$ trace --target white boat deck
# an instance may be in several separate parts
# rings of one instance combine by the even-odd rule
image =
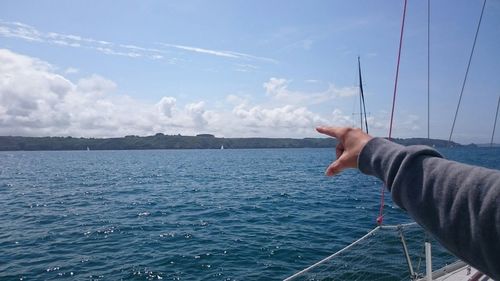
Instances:
[[[437,281],[487,281],[494,280],[478,271],[474,268],[461,261],[458,261],[454,263],[433,272],[432,276],[432,280]],[[417,281],[423,281],[427,280],[425,277]]]

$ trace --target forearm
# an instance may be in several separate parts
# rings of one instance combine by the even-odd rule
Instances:
[[[363,148],[358,160],[359,169],[364,173],[376,176],[382,180],[391,191],[394,202],[404,209],[421,225],[431,233],[447,248],[459,257],[496,278],[500,278],[500,172],[493,170],[466,165],[442,159],[440,154],[428,147],[422,146],[404,147],[385,140],[376,138],[372,140]]]

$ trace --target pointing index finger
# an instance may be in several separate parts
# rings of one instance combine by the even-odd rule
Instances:
[[[333,137],[339,139],[343,135],[344,131],[344,129],[343,128],[335,127],[317,127],[316,130],[320,133]]]

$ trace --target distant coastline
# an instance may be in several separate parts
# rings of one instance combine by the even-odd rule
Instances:
[[[21,150],[30,151],[65,150],[132,150],[155,149],[218,149],[222,148],[227,149],[277,148],[323,148],[334,147],[336,144],[336,140],[331,138],[305,138],[301,139],[287,138],[222,138],[216,137],[210,134],[200,134],[196,136],[168,135],[159,133],[152,136],[127,136],[119,138],[86,138],[64,137],[31,137],[9,136],[0,136],[0,151],[17,151]],[[396,142],[405,145],[409,145],[422,144],[437,147],[449,147],[448,142],[444,140],[420,138],[407,138],[405,139],[392,139]],[[457,147],[465,146],[460,144],[452,142],[450,146]]]

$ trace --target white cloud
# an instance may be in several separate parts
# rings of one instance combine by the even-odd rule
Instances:
[[[70,34],[64,34],[53,32],[42,32],[31,26],[26,24],[15,22],[0,21],[0,36],[20,39],[30,41],[40,42],[68,47],[90,49],[108,55],[122,56],[132,58],[146,58],[156,60],[163,58],[164,51],[152,48],[148,48],[131,45],[116,44],[111,42],[82,37],[82,36]]]
[[[388,129],[388,125],[387,122],[383,122],[373,116],[368,116],[367,118],[367,122],[369,126],[369,128],[371,128],[379,130],[386,130]],[[385,132],[384,133],[385,135]]]
[[[302,43],[302,47],[306,50],[308,50],[312,47],[313,43],[313,41],[309,39],[306,39],[301,42]]]
[[[67,68],[64,72],[66,74],[75,74],[79,72],[79,69],[71,67]]]
[[[317,114],[310,111],[305,107],[298,107],[290,105],[286,105],[281,107],[267,108],[260,106],[246,106],[245,104],[241,104],[233,109],[233,113],[245,127],[276,129],[290,129],[297,130],[306,128],[310,130],[313,126],[323,123],[327,122]]]
[[[187,112],[191,118],[192,122],[192,126],[195,128],[203,128],[208,122],[206,118],[205,111],[205,104],[203,101],[199,101],[201,102],[186,104],[185,108]]]
[[[404,121],[399,125],[400,129],[404,129],[406,131],[417,131],[421,129],[420,124],[420,117],[417,115],[413,114],[409,114],[405,116],[404,117],[402,121]]]
[[[235,71],[242,72],[253,72],[258,69],[259,69],[259,67],[251,64],[236,64]]]
[[[230,52],[224,51],[220,51],[207,49],[196,47],[187,46],[171,44],[167,44],[161,43],[162,46],[175,48],[188,51],[199,53],[207,54],[217,56],[233,58],[238,58],[238,56]]]
[[[235,59],[256,60],[264,61],[268,62],[277,63],[277,61],[273,59],[265,57],[261,57],[248,54],[239,52],[220,50],[215,50],[192,46],[179,45],[175,44],[163,43],[159,43],[160,45],[165,47],[178,49],[186,51],[205,54],[210,55]]]
[[[78,92],[83,93],[92,97],[99,96],[103,96],[103,95],[112,93],[118,86],[112,81],[95,74],[87,78],[83,78],[78,81],[76,89]]]
[[[1,50],[0,55],[0,101],[2,114],[0,118],[0,127],[4,130],[35,126],[42,129],[48,127],[52,124],[63,125],[67,123],[67,113],[57,110],[60,105],[59,101],[66,99],[67,94],[74,89],[74,85],[63,77],[52,72],[53,67],[46,63],[38,60],[23,56],[16,55],[9,51]]]
[[[152,48],[147,48],[133,45],[129,45],[121,44],[119,46],[123,48],[140,51],[150,52],[163,53],[164,51],[158,49]],[[108,42],[107,42],[107,44],[112,44]]]
[[[262,84],[267,94],[276,99],[292,104],[317,104],[340,97],[340,98],[351,97],[357,95],[359,90],[356,86],[352,86],[339,88],[332,84],[329,85],[328,88],[320,92],[313,92],[293,91],[289,89],[291,81],[283,78],[278,78],[272,77],[266,82]]]
[[[133,58],[138,58],[144,56],[144,55],[138,52],[132,51],[134,52],[128,52],[118,51],[114,49],[107,47],[91,47],[94,49],[105,54],[111,55],[122,56]],[[158,56],[156,55],[152,55],[156,58]]]
[[[0,20],[0,36],[12,38],[16,38],[28,41],[34,41],[68,47],[90,49],[108,55],[129,57],[130,58],[145,58],[155,60],[162,60],[170,52],[165,49],[152,48],[128,44],[123,44],[83,37],[78,35],[70,34],[64,34],[53,32],[42,32],[31,26],[23,23],[4,21]],[[273,59],[265,57],[261,57],[239,52],[215,50],[191,46],[163,43],[158,43],[162,46],[171,49],[172,48],[185,51],[205,54],[220,57],[251,61],[251,60],[278,63]],[[167,61],[172,64],[176,62],[176,58],[168,58]],[[247,68],[237,68],[236,71],[249,70],[248,66]]]
[[[42,41],[42,35],[37,30],[30,26],[21,23],[15,22],[7,23],[0,20],[0,35],[5,37],[18,38],[30,41]]]
[[[273,77],[268,81],[264,83],[263,82],[263,86],[266,91],[266,93],[270,95],[279,99],[282,98],[288,98],[295,94],[291,93],[288,89],[288,85],[290,81],[283,78],[277,78]]]
[[[248,99],[240,96],[234,95],[230,95],[226,96],[226,101],[231,104],[234,105],[246,104],[248,103]]]
[[[331,124],[335,124],[335,126],[352,126],[354,122],[352,116],[346,115],[339,109],[334,109],[331,116],[332,116],[331,121],[330,119]]]
[[[172,113],[176,103],[176,99],[173,97],[163,97],[157,104],[158,109],[161,114],[167,117],[172,117]]]
[[[330,85],[328,90],[326,91],[331,93],[336,97],[351,97],[355,96],[359,94],[359,88],[356,86],[348,86],[340,88],[335,87],[334,85]]]

